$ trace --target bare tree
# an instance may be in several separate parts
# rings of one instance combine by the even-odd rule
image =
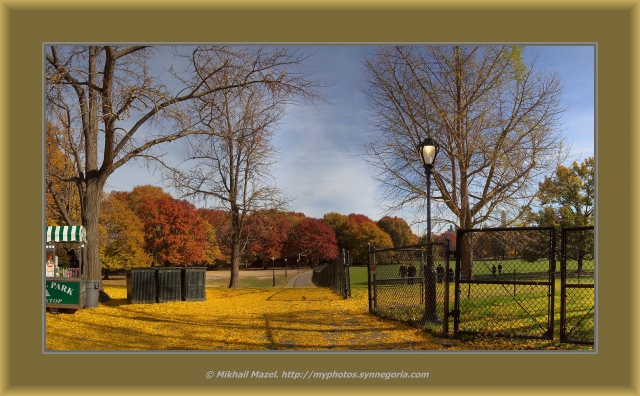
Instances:
[[[290,99],[290,93],[282,91],[271,92],[269,85],[247,87],[231,91],[220,91],[203,96],[192,104],[193,122],[208,131],[208,135],[192,135],[187,140],[187,154],[183,162],[177,167],[170,169],[168,174],[177,190],[184,196],[212,200],[229,212],[230,224],[231,266],[230,288],[238,288],[238,274],[243,247],[247,244],[242,235],[247,213],[267,208],[282,208],[287,202],[286,198],[275,188],[271,174],[272,167],[279,159],[278,150],[271,144],[279,121],[285,113],[285,105]],[[227,84],[237,77],[232,69],[219,74],[219,84]]]
[[[440,195],[433,200],[437,210],[434,222],[452,222],[461,228],[470,228],[498,218],[501,210],[507,211],[512,222],[522,216],[521,209],[534,199],[538,178],[553,171],[563,155],[560,119],[564,109],[560,104],[562,86],[557,74],[553,72],[540,73],[534,70],[535,61],[526,66],[521,57],[522,47],[486,46],[448,46],[402,47],[380,47],[374,56],[365,58],[366,73],[363,87],[370,109],[369,121],[375,132],[365,147],[365,157],[378,170],[377,179],[386,189],[383,201],[389,214],[407,206],[420,209],[426,207],[425,176],[416,147],[423,138],[430,137],[440,144],[440,152],[433,170],[434,181]],[[472,276],[471,260],[466,260],[462,269],[468,278]]]
[[[312,101],[319,97],[318,83],[299,71],[304,58],[299,49],[287,47],[242,48],[223,46],[180,47],[176,48],[135,46],[52,46],[45,49],[47,121],[59,125],[61,112],[55,108],[68,109],[66,134],[76,149],[71,155],[76,167],[74,175],[60,181],[76,183],[80,196],[82,225],[87,229],[88,279],[99,281],[101,272],[99,253],[98,222],[100,196],[109,176],[117,169],[133,159],[162,160],[156,150],[159,146],[189,135],[210,132],[191,123],[189,107],[192,102],[212,93],[230,91],[257,85],[266,86],[271,93],[285,92],[302,100]],[[228,72],[235,77],[231,80],[221,79],[218,75]]]

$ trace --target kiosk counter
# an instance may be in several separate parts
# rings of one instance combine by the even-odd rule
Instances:
[[[46,226],[45,264],[45,292],[46,308],[54,312],[60,309],[81,309],[85,307],[87,300],[87,284],[84,266],[85,260],[86,232],[83,226]],[[61,249],[69,256],[64,268],[59,265],[56,253]]]

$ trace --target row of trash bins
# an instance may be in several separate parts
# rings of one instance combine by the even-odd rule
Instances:
[[[146,303],[157,303],[173,301],[202,301],[206,300],[206,267],[146,267],[144,268],[133,268],[126,272],[127,301],[129,304]]]

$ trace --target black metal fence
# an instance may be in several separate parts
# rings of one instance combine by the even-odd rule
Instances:
[[[435,243],[386,249],[369,248],[368,282],[369,288],[369,311],[382,317],[401,321],[424,328],[436,333],[448,333],[450,285],[452,280],[449,263],[449,241],[442,243]]]
[[[595,301],[595,265],[594,261],[595,253],[594,226],[586,227],[562,228],[561,235],[560,277],[561,281],[560,306],[560,342],[594,345],[595,340],[595,314],[596,310]]]
[[[455,334],[481,334],[522,338],[545,339],[559,339],[561,342],[594,345],[596,313],[595,294],[595,248],[594,227],[563,228],[559,240],[554,227],[496,228],[488,229],[458,229],[455,252],[455,270],[450,267],[448,242],[388,249],[370,249],[368,273],[369,297],[369,311],[382,317],[401,321],[447,335],[451,324]],[[556,256],[560,259],[560,271],[556,273]]]
[[[313,268],[312,281],[316,286],[321,287],[329,288],[339,295],[346,299],[351,296],[350,279],[350,273],[349,269],[350,265],[348,252],[343,250],[342,254],[332,262],[318,266]]]
[[[525,338],[553,339],[554,320],[555,268],[555,227],[550,227],[527,228],[459,229],[457,233],[456,250],[456,269],[454,321],[454,333],[479,334]]]

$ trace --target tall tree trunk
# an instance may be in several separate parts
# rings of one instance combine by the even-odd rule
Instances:
[[[473,251],[472,247],[473,245],[472,241],[473,233],[467,233],[461,242],[461,250],[460,254],[461,262],[461,270],[460,279],[471,280],[473,279]],[[466,175],[461,178],[461,192],[462,202],[460,214],[460,227],[463,229],[472,229],[474,226],[469,206],[469,197],[466,183],[467,180]]]
[[[231,248],[231,274],[230,279],[229,288],[238,289],[239,287],[239,275],[240,259],[239,250],[240,252],[239,245],[239,241],[233,241]]]
[[[240,215],[236,206],[232,204],[231,223],[232,232],[231,245],[231,273],[230,277],[229,288],[238,289],[239,287],[239,278],[240,256],[240,249],[242,226],[240,219]]]
[[[463,107],[462,93],[463,87],[463,71],[460,56],[460,47],[456,46],[454,52],[456,79],[456,90],[454,120],[455,134],[460,142],[464,145],[463,150],[468,150],[467,133],[463,123],[465,117]],[[472,221],[469,198],[468,174],[469,160],[467,156],[463,156],[464,160],[460,161],[459,167],[461,176],[460,191],[461,202],[460,209],[460,227],[464,229],[471,229],[474,225]],[[460,278],[469,280],[473,279],[473,259],[471,234],[467,234],[462,244],[461,259],[461,271]]]
[[[87,279],[93,281],[101,281],[101,265],[99,247],[99,231],[98,233],[100,197],[102,190],[103,183],[101,183],[99,178],[95,177],[90,179],[85,180],[84,186],[85,190],[82,199],[83,203],[82,218],[82,223],[86,230],[87,234]],[[100,290],[102,290],[102,283],[100,283]]]
[[[103,290],[101,279],[101,264],[99,248],[99,214],[101,193],[106,180],[98,169],[98,146],[99,118],[98,113],[99,107],[98,103],[99,93],[89,86],[88,91],[89,114],[87,118],[83,119],[83,129],[85,144],[86,161],[85,166],[85,173],[79,172],[80,178],[79,184],[81,193],[82,207],[82,223],[87,233],[87,280],[100,281],[100,290]],[[93,86],[97,86],[97,58],[100,51],[100,47],[89,47],[89,81]]]
[[[473,233],[466,233],[462,240],[460,241],[461,251],[459,252],[460,256],[461,264],[461,270],[460,279],[472,280],[474,275],[473,266]],[[461,222],[461,228],[466,229],[471,229],[473,226],[470,221],[465,219],[467,221]]]

